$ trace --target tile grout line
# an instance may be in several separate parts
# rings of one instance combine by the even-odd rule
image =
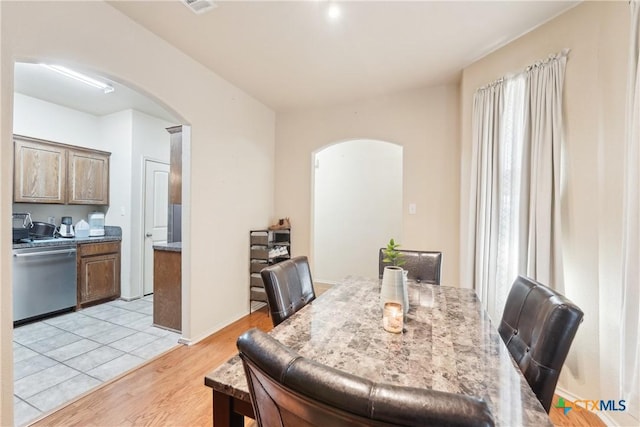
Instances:
[[[22,402],[38,412],[40,416],[45,412],[27,400],[37,395],[51,391],[72,379],[84,375],[88,378],[98,382],[100,386],[109,381],[101,379],[88,372],[124,356],[129,356],[141,359],[143,364],[160,354],[171,349],[173,345],[168,345],[166,349],[164,344],[156,347],[162,349],[158,354],[156,350],[151,351],[152,355],[145,357],[131,353],[145,347],[154,345],[170,336],[176,333],[169,332],[158,335],[147,332],[150,328],[163,329],[155,327],[151,321],[149,325],[135,327],[131,327],[132,324],[138,323],[145,319],[152,318],[153,314],[149,314],[139,310],[148,311],[148,306],[152,306],[153,301],[138,299],[137,301],[144,301],[144,304],[137,304],[138,309],[125,308],[126,304],[118,304],[104,303],[109,305],[94,314],[98,314],[113,309],[119,309],[127,312],[124,316],[135,313],[143,316],[127,324],[120,324],[96,317],[90,313],[74,312],[70,313],[73,317],[69,319],[69,326],[86,321],[91,322],[95,321],[96,325],[103,324],[108,324],[109,328],[113,327],[124,328],[132,333],[108,343],[102,343],[94,339],[102,333],[98,332],[89,337],[78,334],[76,330],[91,326],[81,326],[73,330],[64,329],[64,322],[56,324],[49,323],[47,319],[41,320],[42,324],[60,331],[60,333],[51,335],[26,344],[14,340],[14,343],[34,353],[34,355],[23,360],[39,356],[52,361],[53,365],[25,376],[16,381],[41,373],[45,370],[58,366],[63,366],[77,373],[71,377],[67,377],[62,381],[25,398],[20,397],[14,393],[15,403]],[[60,361],[36,349],[36,343],[51,339],[61,334],[69,334],[78,339],[59,347],[54,347],[46,352],[50,353],[83,340],[99,345],[94,348]],[[68,364],[67,362],[102,348],[107,348],[121,353],[120,355],[94,366],[87,370],[82,370]],[[128,338],[138,333],[144,333],[154,338],[150,341],[127,351],[112,347],[111,344]],[[132,367],[123,371],[117,370],[116,377],[136,368]],[[176,341],[174,345],[178,344],[178,338],[174,337]]]

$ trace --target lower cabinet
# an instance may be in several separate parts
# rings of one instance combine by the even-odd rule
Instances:
[[[77,266],[78,289],[77,298],[77,308],[104,300],[119,298],[120,294],[120,277],[121,265],[120,242],[101,242],[99,243],[84,243],[78,245]]]
[[[181,321],[182,317],[181,306],[181,252],[169,251],[154,249],[154,284],[153,325],[179,332],[181,331]]]

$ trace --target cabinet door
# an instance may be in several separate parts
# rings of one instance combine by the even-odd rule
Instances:
[[[84,304],[100,300],[116,298],[120,296],[120,277],[121,269],[120,242],[101,242],[97,243],[78,244],[78,268],[77,272],[78,282],[78,308]]]
[[[24,137],[14,136],[14,202],[39,203],[53,203],[62,204],[66,202],[66,148],[35,139]]]
[[[106,299],[115,298],[120,295],[120,258],[119,254],[106,254],[80,258],[79,276],[79,303],[84,304],[90,302]]]
[[[69,149],[68,160],[69,165],[68,184],[68,204],[74,204],[103,205],[108,205],[109,201],[109,154],[101,152]]]
[[[153,321],[154,325],[177,331],[181,331],[181,317],[182,313],[181,308],[182,304],[181,291],[182,278],[181,277],[181,253],[161,250],[154,250],[154,290]]]

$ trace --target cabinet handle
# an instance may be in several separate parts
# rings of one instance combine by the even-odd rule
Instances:
[[[60,254],[68,254],[75,253],[76,249],[74,248],[70,248],[72,249],[56,250],[50,250],[34,252],[20,253],[14,253],[14,257],[33,257],[53,255]]]
[[[153,233],[148,232],[144,235],[147,237],[152,237],[153,235]]]

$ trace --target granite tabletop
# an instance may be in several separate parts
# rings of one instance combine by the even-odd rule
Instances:
[[[342,283],[336,285],[271,331],[272,336],[304,356],[338,369],[376,381],[399,385],[432,389],[484,398],[491,410],[498,426],[552,426],[551,421],[508,352],[497,331],[473,290],[423,284],[410,283],[410,307],[402,335],[385,332],[382,326],[382,311],[379,300],[380,280],[348,276]],[[205,377],[205,385],[250,403],[248,388],[240,359],[237,355]]]

